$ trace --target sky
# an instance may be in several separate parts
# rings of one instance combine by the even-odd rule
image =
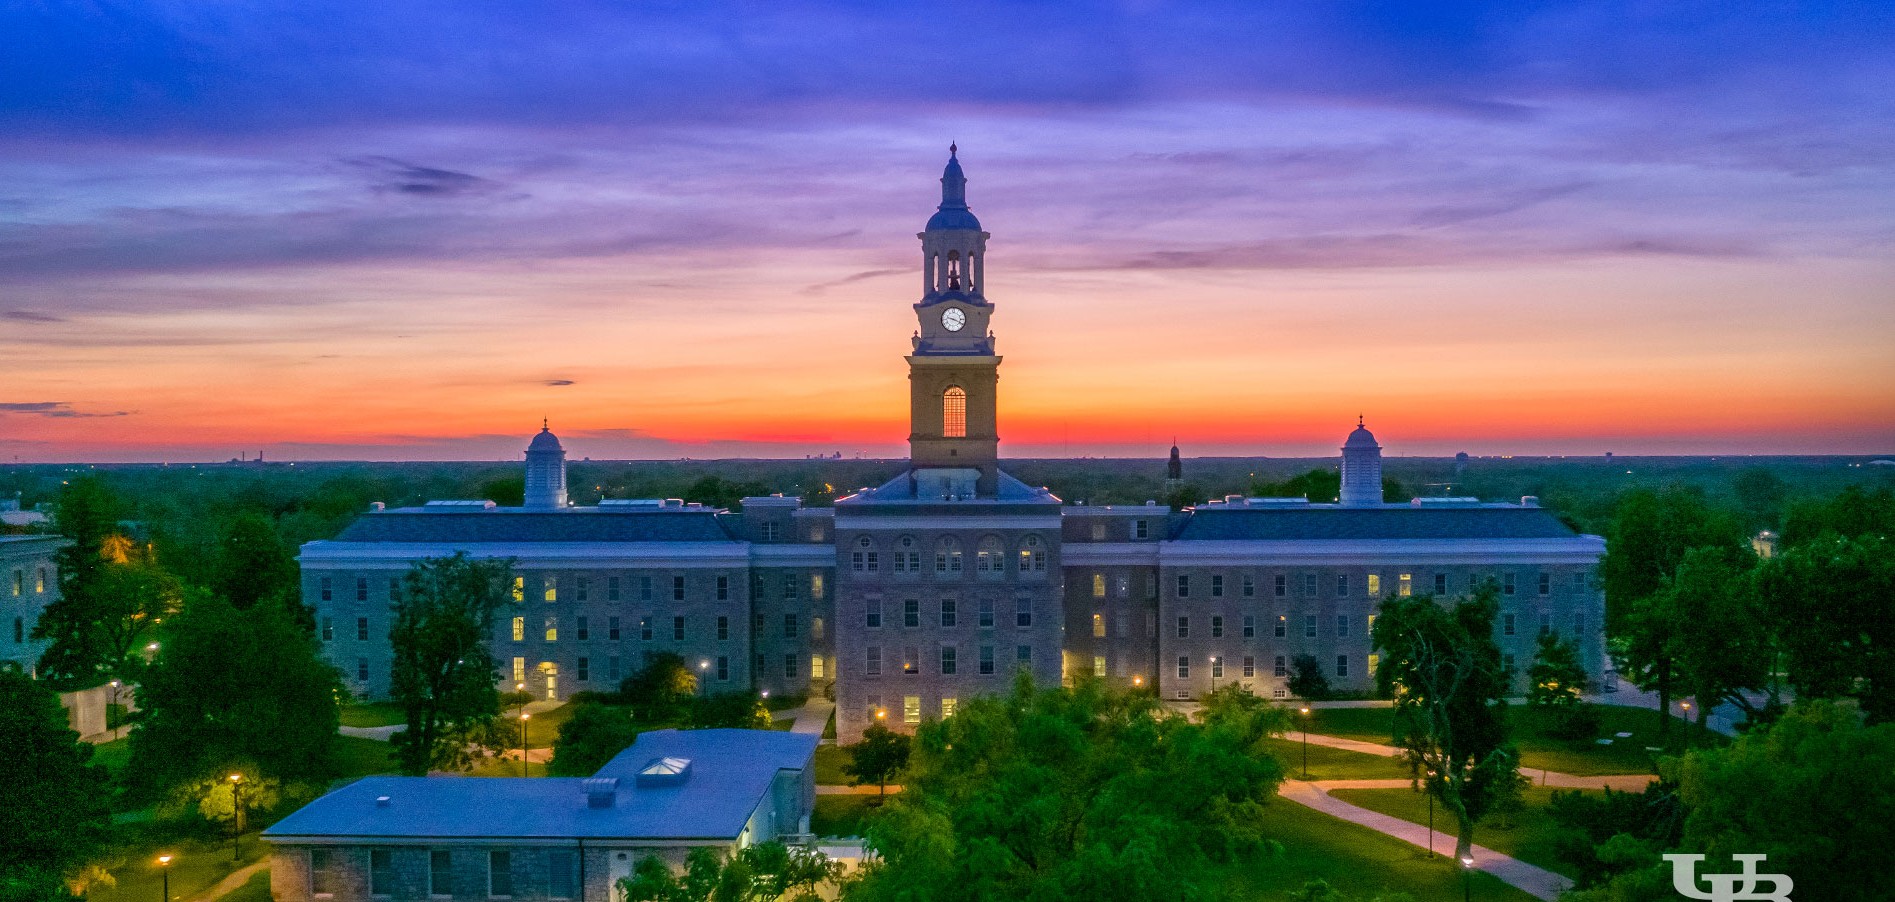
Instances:
[[[189,2],[0,5],[0,245],[0,461],[280,459],[516,459],[545,417],[575,458],[897,456],[906,452],[906,354],[920,287],[917,233],[935,207],[948,143],[958,141],[972,208],[991,235],[987,290],[1001,354],[1001,450],[1006,456],[1162,456],[1175,436],[1186,455],[1331,455],[1361,414],[1390,455],[1890,453],[1895,447],[1895,7],[1885,3],[607,3]]]

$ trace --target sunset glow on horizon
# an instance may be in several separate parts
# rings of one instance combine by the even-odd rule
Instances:
[[[948,141],[958,140],[972,208],[991,235],[986,294],[996,305],[1003,456],[1162,456],[1175,435],[1187,456],[1330,456],[1361,413],[1391,455],[1895,453],[1895,72],[1889,16],[1841,11],[1745,19],[1714,6],[1642,15],[1643,42],[1619,37],[1627,9],[1491,9],[1425,28],[1335,6],[1197,16],[1074,6],[957,24],[951,52],[922,11],[784,9],[655,13],[561,10],[529,24],[492,21],[459,5],[401,7],[371,20],[352,6],[278,11],[265,23],[218,5],[117,14],[110,23],[0,11],[0,28],[49,37],[0,73],[0,459],[25,462],[270,459],[516,459],[544,416],[575,459],[906,454],[906,364],[920,282],[917,232],[935,207]],[[478,67],[454,61],[475,44],[491,55]]]

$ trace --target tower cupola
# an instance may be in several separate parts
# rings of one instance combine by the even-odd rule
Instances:
[[[1366,429],[1360,416],[1357,427],[1350,433],[1342,447],[1341,482],[1339,502],[1347,506],[1381,504],[1383,500],[1381,449],[1372,433]]]
[[[542,431],[533,438],[526,452],[526,463],[524,483],[524,507],[531,509],[562,509],[568,504],[565,451],[556,436],[550,432],[548,424],[544,421]]]

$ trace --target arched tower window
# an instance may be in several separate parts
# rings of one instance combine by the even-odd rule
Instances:
[[[977,573],[989,576],[997,576],[1004,573],[1004,551],[1002,541],[998,536],[989,535],[982,538],[977,547]]]
[[[966,437],[966,391],[958,386],[951,386],[942,395],[942,408],[943,436],[951,438]]]
[[[1023,574],[1032,573],[1046,573],[1046,551],[1041,541],[1037,536],[1028,535],[1021,542],[1019,553],[1019,572]]]
[[[942,537],[937,543],[935,551],[935,572],[939,574],[958,573],[963,571],[962,549],[958,539],[951,536]]]
[[[958,251],[950,251],[947,256],[947,282],[946,286],[947,290],[958,290],[962,288],[962,273],[960,255]]]

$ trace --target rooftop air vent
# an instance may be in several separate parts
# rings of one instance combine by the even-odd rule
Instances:
[[[386,808],[390,806],[391,800],[389,796],[384,795],[376,797],[375,804],[377,808]]]
[[[595,777],[586,779],[582,783],[586,795],[588,808],[597,809],[613,808],[618,785],[618,778]]]
[[[641,768],[636,777],[636,784],[640,787],[659,787],[680,785],[688,779],[691,767],[690,759],[668,756],[653,759]]]

